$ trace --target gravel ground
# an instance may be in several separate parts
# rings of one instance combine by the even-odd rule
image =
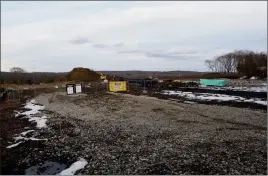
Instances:
[[[63,93],[48,94],[42,94],[37,97],[38,102],[46,107],[46,111],[51,117],[48,122],[49,127],[39,134],[49,139],[46,143],[42,143],[42,147],[32,151],[24,160],[20,162],[20,166],[28,167],[36,163],[41,163],[45,160],[56,160],[68,165],[82,156],[90,163],[77,174],[263,174],[267,175],[267,112],[230,107],[195,104],[185,104],[164,100],[160,100],[153,97],[137,96],[125,94],[92,94],[73,97],[67,96]]]
[[[266,84],[267,86],[267,80],[253,80],[247,79],[245,80],[241,79],[243,80],[233,79],[226,79],[227,81],[227,86],[242,87],[253,87],[260,86]]]

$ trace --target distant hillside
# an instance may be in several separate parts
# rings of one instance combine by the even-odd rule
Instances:
[[[195,75],[200,75],[204,73],[204,72],[186,71],[162,71],[164,72],[158,71],[98,71],[104,74],[113,75],[129,78],[148,78],[149,76],[156,77],[160,79],[175,79],[182,76],[185,77]]]
[[[163,71],[165,72],[157,71],[95,71],[98,73],[102,73],[105,75],[117,76],[122,77],[133,79],[136,78],[141,78],[156,77],[160,79],[179,79],[179,77],[181,77],[196,76],[201,75],[205,72],[184,71]],[[22,82],[25,83],[29,83],[27,82],[31,81],[31,83],[38,84],[42,82],[45,83],[49,83],[59,78],[63,78],[67,76],[69,72],[63,72],[59,73],[53,72],[29,72],[31,73],[27,73],[23,74],[22,78]],[[2,84],[4,80],[7,83],[15,83],[17,79],[16,75],[10,72],[3,72],[2,71],[1,76],[0,80]]]
[[[23,73],[21,76],[20,74],[22,83],[29,83],[29,81],[34,84],[38,84],[42,82],[43,83],[48,83],[53,82],[56,78],[61,77],[63,77],[67,75],[67,73],[63,73],[45,72],[32,72],[28,73]],[[10,72],[1,72],[0,79],[1,82],[0,83],[16,83],[18,78],[18,75],[15,74]]]

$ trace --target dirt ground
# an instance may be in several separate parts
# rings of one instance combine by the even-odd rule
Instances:
[[[12,140],[15,135],[35,127],[35,124],[31,123],[26,119],[20,118],[15,118],[15,113],[18,109],[23,108],[24,104],[27,100],[31,99],[42,92],[52,92],[56,90],[52,89],[54,90],[48,89],[38,89],[34,90],[23,90],[20,92],[21,96],[20,99],[14,99],[16,100],[10,99],[9,103],[4,102],[0,102],[0,138],[1,142],[0,143],[0,150],[1,154],[0,159],[0,174],[16,174],[17,172],[15,168],[17,167],[17,161],[21,160],[23,155],[25,155],[26,151],[22,148],[19,147],[11,152],[6,147],[12,143]],[[28,151],[32,151],[30,146]]]
[[[186,104],[163,100],[152,97],[107,93],[91,94],[76,96],[68,96],[61,92],[54,93],[43,93],[36,98],[39,103],[45,106],[47,115],[51,117],[48,121],[48,127],[39,134],[50,140],[41,144],[26,144],[22,147],[33,148],[30,153],[25,154],[21,147],[13,148],[11,155],[15,156],[20,153],[23,157],[16,163],[17,171],[7,172],[7,167],[3,169],[5,174],[24,174],[24,170],[31,166],[41,164],[46,161],[56,161],[68,165],[82,156],[89,162],[85,169],[81,170],[76,174],[243,174],[267,174],[267,113],[260,110],[241,109],[233,107],[196,104]]]

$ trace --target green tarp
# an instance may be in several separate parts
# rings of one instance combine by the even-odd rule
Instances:
[[[226,80],[211,79],[200,79],[200,84],[203,85],[216,86],[221,87],[226,85]]]

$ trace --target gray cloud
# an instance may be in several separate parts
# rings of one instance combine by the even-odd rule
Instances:
[[[114,47],[120,47],[124,46],[124,43],[122,42],[118,43],[117,43],[112,46]]]
[[[124,43],[122,42],[118,43],[108,45],[110,44],[100,44],[96,43],[92,45],[94,48],[118,48],[124,46]]]
[[[144,54],[148,57],[160,58],[167,59],[177,60],[181,60],[196,59],[200,57],[196,55],[181,54],[180,52],[180,54],[168,53],[160,53],[148,52]]]
[[[92,46],[95,48],[108,48],[110,46],[103,44],[93,44]]]
[[[138,53],[142,53],[142,51],[140,50],[121,50],[123,51],[118,51],[119,54],[131,54]]]
[[[195,59],[201,57],[198,54],[200,53],[201,55],[201,51],[194,50],[184,51],[176,51],[172,52],[163,50],[154,50],[150,51],[136,50],[124,50],[117,52],[120,54],[128,54],[141,53],[148,57],[161,58],[167,59],[180,60]]]
[[[190,51],[183,51],[169,52],[167,53],[174,55],[192,55],[200,53],[201,52],[196,50],[192,50]]]
[[[82,37],[79,37],[79,38],[74,39],[69,42],[76,45],[84,44],[89,43],[91,42],[87,39],[89,38]]]

